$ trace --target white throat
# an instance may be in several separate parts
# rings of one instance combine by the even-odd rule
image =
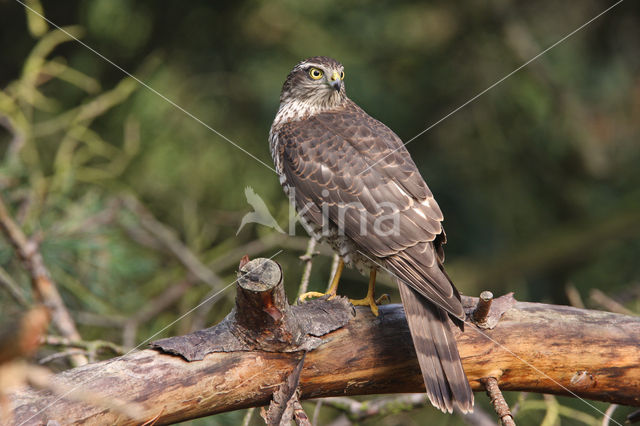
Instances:
[[[297,121],[319,113],[326,109],[323,105],[312,102],[303,102],[297,99],[293,99],[282,102],[280,105],[273,124],[275,126],[282,123],[292,121]]]

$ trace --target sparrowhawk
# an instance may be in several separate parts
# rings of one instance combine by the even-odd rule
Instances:
[[[463,369],[452,329],[452,324],[463,330],[465,317],[459,294],[443,268],[445,235],[441,210],[400,138],[386,126],[370,116],[346,96],[344,84],[344,68],[338,61],[327,57],[312,57],[297,64],[288,75],[282,89],[279,109],[271,127],[269,138],[271,153],[284,190],[292,199],[306,229],[317,238],[327,241],[340,256],[340,264],[328,292],[335,295],[343,264],[352,265],[364,273],[371,273],[367,298],[353,302],[359,305],[368,305],[378,315],[373,292],[377,268],[389,271],[396,279],[428,395],[433,405],[450,413],[456,405],[463,412],[472,411],[474,398]]]

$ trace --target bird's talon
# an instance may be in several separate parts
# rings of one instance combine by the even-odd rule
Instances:
[[[390,303],[390,297],[387,293],[383,294],[378,298],[376,299],[375,304],[378,305],[389,303]]]
[[[336,295],[336,294],[331,292],[325,293],[324,293],[312,291],[310,292],[304,293],[298,297],[299,302],[303,302],[310,298],[319,298],[327,296],[327,300],[330,300],[337,296]]]
[[[358,299],[356,300],[350,299],[351,304],[354,306],[369,306],[374,316],[379,316],[378,307],[376,304],[376,301],[373,296],[368,296],[363,299]]]
[[[298,298],[299,302],[303,302],[307,299],[317,297],[321,297],[325,295],[324,293],[316,292],[309,292],[301,294]]]

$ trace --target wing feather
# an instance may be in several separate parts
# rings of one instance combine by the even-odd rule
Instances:
[[[458,295],[450,281],[437,265],[436,252],[441,253],[442,212],[402,142],[388,127],[369,116],[351,102],[346,110],[317,114],[305,120],[286,123],[277,132],[282,145],[283,169],[287,180],[296,190],[296,205],[301,206],[310,203],[318,207],[311,216],[321,227],[320,206],[329,205],[329,220],[339,226],[366,253],[385,260],[388,267],[414,289],[459,319],[464,317]],[[398,230],[391,229],[397,220]]]
[[[473,408],[473,395],[463,370],[451,328],[450,317],[462,329],[465,316],[458,293],[442,266],[444,256],[442,245],[447,241],[442,225],[443,215],[431,192],[399,138],[383,124],[372,118],[351,102],[345,110],[318,114],[299,122],[289,122],[276,129],[282,161],[282,169],[288,184],[295,188],[295,202],[298,210],[305,209],[311,221],[323,227],[322,205],[328,206],[328,220],[340,228],[365,254],[374,256],[397,277],[400,292],[429,398],[434,405],[450,413],[456,404],[464,413]]]

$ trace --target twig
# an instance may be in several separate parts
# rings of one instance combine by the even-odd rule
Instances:
[[[292,238],[287,235],[274,232],[244,245],[239,247],[233,248],[223,253],[208,264],[209,268],[215,271],[222,271],[232,267],[236,267],[238,263],[238,259],[247,254],[251,258],[252,258],[268,250],[289,242]],[[232,239],[237,240],[235,236]],[[221,245],[225,245],[224,241]]]
[[[628,424],[633,424],[638,422],[639,420],[640,422],[640,410],[636,410],[631,413],[627,415],[626,422]]]
[[[625,315],[637,316],[638,314],[628,309],[618,302],[614,300],[601,291],[597,289],[592,289],[590,293],[590,300],[595,303],[601,306],[607,310],[612,312],[619,313]]]
[[[0,115],[0,126],[4,127],[8,131],[14,136],[9,143],[8,157],[10,162],[15,158],[25,144],[26,138],[24,132],[14,125],[9,117],[5,115]]]
[[[182,297],[187,290],[192,287],[193,283],[186,279],[178,283],[170,286],[157,296],[149,301],[145,303],[144,307],[125,322],[123,332],[123,345],[126,347],[134,347],[136,336],[139,324],[147,322],[165,310]]]
[[[300,402],[298,398],[293,404],[293,418],[297,426],[313,426],[309,419]]]
[[[130,195],[122,198],[124,205],[133,212],[138,215],[142,227],[149,232],[187,268],[195,277],[211,286],[213,288],[219,290],[224,284],[221,278],[212,270],[202,263],[196,255],[181,241],[176,236],[173,230],[156,219],[147,208],[141,204],[139,200]]]
[[[128,320],[126,317],[114,314],[107,315],[84,311],[73,311],[75,317],[78,323],[92,326],[108,328],[120,328],[124,326]]]
[[[242,426],[248,426],[255,410],[255,407],[252,407],[248,409],[243,419]]]
[[[46,336],[42,339],[42,343],[53,346],[59,346],[71,348],[80,348],[84,350],[82,353],[86,353],[91,361],[92,363],[96,360],[98,352],[102,349],[109,349],[117,355],[121,355],[125,352],[122,347],[112,342],[100,340],[88,341],[83,341],[79,340],[75,341],[59,336]],[[48,362],[56,357],[49,356],[40,360],[41,364]],[[71,351],[65,351],[66,356],[70,356],[75,354],[70,354]]]
[[[582,309],[586,308],[582,300],[580,293],[572,283],[568,283],[565,287],[565,292],[569,301],[571,305],[578,308]]]
[[[298,297],[303,294],[307,292],[310,277],[312,268],[313,258],[316,254],[315,249],[317,242],[316,238],[310,237],[307,249],[304,255],[299,258],[305,262],[305,263],[300,286],[299,285]]]
[[[379,398],[363,402],[350,398],[344,397],[326,398],[322,400],[324,404],[332,406],[332,407],[342,411],[347,415],[348,419],[354,422],[360,422],[375,416],[383,416],[392,412],[396,413],[400,411],[408,411],[429,405],[428,398],[422,393],[414,393],[410,394],[404,394],[396,396]]]
[[[314,410],[312,421],[312,425],[317,425],[321,407],[322,407],[323,401],[322,399],[319,399],[316,404]]]
[[[229,292],[221,294],[220,298],[213,300],[213,297],[220,291],[212,289],[204,296],[199,301],[196,306],[200,306],[192,313],[192,319],[190,329],[193,331],[201,329],[205,327],[209,313],[213,306],[225,298],[232,297],[233,293]]]
[[[516,426],[513,417],[498,385],[497,379],[492,377],[479,379],[480,381],[485,387],[487,393],[499,419],[504,426]]]
[[[52,310],[52,320],[63,336],[73,340],[82,340],[77,330],[74,322],[62,300],[57,288],[44,264],[42,256],[33,242],[28,240],[23,232],[10,216],[0,194],[0,228],[11,243],[31,277],[32,285],[36,300],[40,301]],[[76,365],[85,365],[88,361],[84,355],[73,355],[72,362]]]
[[[552,395],[548,395],[543,395],[544,403],[546,407],[545,415],[541,422],[541,426],[554,426],[559,423],[560,418],[560,414],[559,405],[557,399]]]
[[[424,393],[413,393],[411,394],[404,394],[392,397],[385,397],[361,402],[351,398],[344,397],[326,398],[318,400],[318,404],[323,403],[331,406],[339,410],[343,411],[347,419],[338,419],[334,424],[344,424],[347,420],[358,423],[376,416],[383,416],[392,413],[397,413],[401,411],[409,411],[431,405],[430,404]],[[495,422],[480,407],[476,406],[473,413],[464,414],[456,412],[467,424],[474,426],[495,426]],[[317,424],[316,419],[318,410],[315,412],[313,425]]]
[[[602,426],[609,426],[612,416],[614,412],[618,407],[618,405],[616,404],[611,404],[607,409],[604,414],[602,421]]]
[[[61,352],[57,352],[45,357],[38,360],[38,364],[43,365],[48,363],[57,359],[63,358],[70,357],[74,355],[81,354],[86,356],[92,358],[90,353],[88,351],[80,349],[71,349]]]
[[[23,307],[27,309],[30,305],[26,298],[23,294],[18,285],[11,277],[4,268],[0,267],[0,285],[4,286],[15,301]]]

